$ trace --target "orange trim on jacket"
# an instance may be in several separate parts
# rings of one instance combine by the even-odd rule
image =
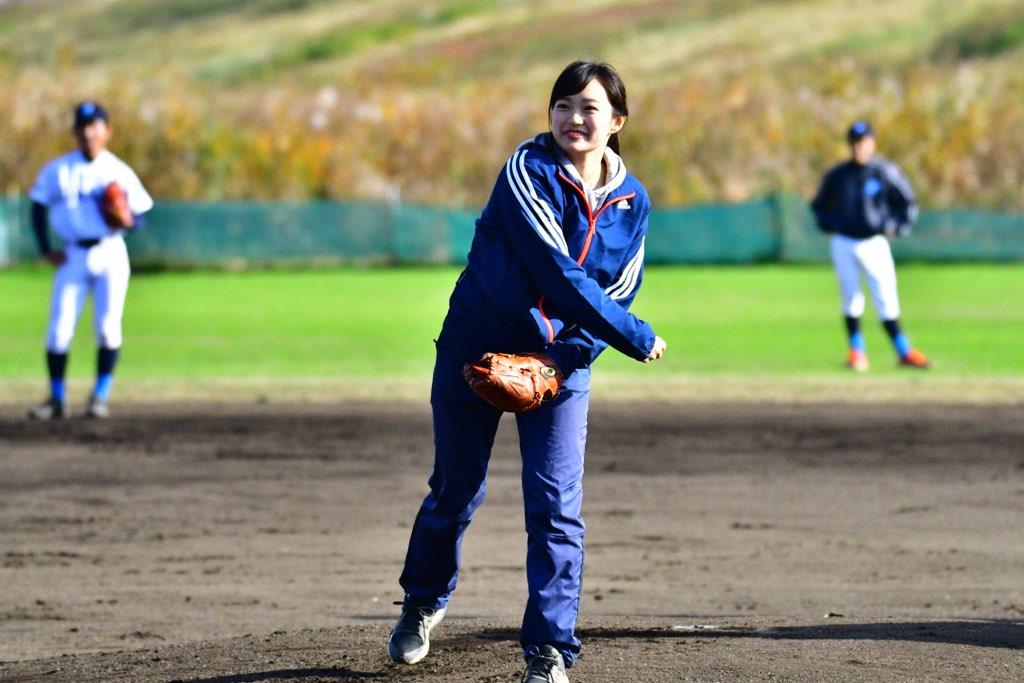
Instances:
[[[582,249],[576,261],[577,265],[582,265],[589,251],[596,229],[596,223],[599,216],[609,207],[621,201],[631,199],[637,196],[635,192],[607,199],[595,215],[590,205],[585,192],[579,185],[560,171],[557,176],[570,185],[580,196],[587,211],[588,223],[588,229]],[[541,317],[547,328],[547,343],[554,343],[554,330],[549,318],[544,312],[543,308],[544,294],[538,300],[538,307]]]

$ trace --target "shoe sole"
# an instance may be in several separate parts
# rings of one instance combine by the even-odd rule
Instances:
[[[855,360],[848,358],[845,363],[845,366],[852,371],[860,373],[866,372],[870,367],[870,363],[866,355],[860,354],[857,360]]]
[[[390,660],[395,663],[409,665],[415,664],[425,658],[429,651],[429,639],[423,646],[404,656],[392,649],[390,641],[388,650]]]
[[[435,616],[435,620],[427,625],[424,644],[420,647],[410,653],[403,654],[393,649],[392,644],[393,631],[389,636],[388,647],[389,658],[395,663],[408,665],[415,664],[424,659],[429,652],[430,642],[430,636],[433,630],[443,620],[446,610],[442,610]]]

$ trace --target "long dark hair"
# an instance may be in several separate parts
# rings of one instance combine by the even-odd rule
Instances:
[[[580,93],[591,80],[597,79],[606,92],[615,116],[628,116],[628,104],[625,86],[617,71],[608,63],[578,60],[568,65],[557,78],[553,86],[549,103],[549,116],[558,100]],[[610,136],[608,145],[614,152],[619,153],[618,132]]]

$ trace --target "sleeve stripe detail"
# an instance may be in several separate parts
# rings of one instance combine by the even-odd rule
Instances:
[[[618,280],[604,291],[614,300],[620,300],[629,296],[636,287],[643,265],[645,249],[645,240],[641,242],[640,248],[624,269]]]
[[[506,163],[506,178],[528,221],[544,242],[553,249],[568,256],[569,250],[562,229],[555,218],[550,206],[538,197],[525,168],[526,150],[519,150]]]
[[[910,223],[915,223],[918,215],[918,209],[915,196],[909,182],[900,170],[893,164],[885,163],[882,167],[883,171],[888,179],[897,189],[903,196],[907,203],[907,207],[908,219]]]
[[[891,183],[895,185],[905,196],[913,196],[912,188],[911,190],[909,183],[900,171],[894,166],[890,164],[882,164],[882,170]]]
[[[524,149],[519,155],[519,161],[518,165],[521,175],[522,182],[529,188],[531,198],[546,216],[546,221],[549,229],[565,254],[568,254],[568,246],[560,223],[557,221],[551,208],[547,202],[543,201],[537,196],[536,191],[527,173],[525,164],[526,156],[526,152]]]

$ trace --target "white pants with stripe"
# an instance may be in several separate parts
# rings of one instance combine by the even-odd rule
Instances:
[[[104,239],[90,249],[71,244],[66,249],[67,260],[55,271],[50,317],[46,341],[47,351],[66,354],[71,345],[76,325],[89,292],[93,292],[94,324],[97,346],[116,349],[122,345],[122,318],[130,273],[130,266],[125,242],[121,236],[116,235]]]
[[[831,237],[831,256],[837,277],[842,301],[843,315],[860,319],[865,309],[865,299],[861,286],[861,273],[866,277],[880,321],[898,319],[900,313],[895,266],[888,240],[882,235],[859,239],[836,234]]]

